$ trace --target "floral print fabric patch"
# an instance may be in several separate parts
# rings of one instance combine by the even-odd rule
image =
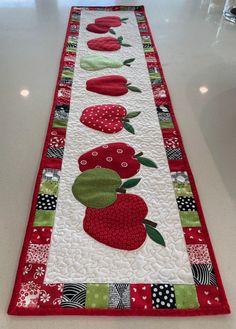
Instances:
[[[230,312],[204,219],[199,199],[173,110],[168,90],[143,6],[116,6],[112,7],[72,7],[63,50],[51,117],[33,199],[30,217],[11,302],[7,313],[15,315],[121,315],[172,316],[223,314]],[[67,220],[66,225],[72,230],[68,258],[61,252],[60,239],[67,233],[59,225],[61,213]],[[81,78],[81,70],[86,78],[83,84],[86,102],[81,104],[74,101],[77,83]],[[85,54],[79,55],[81,37],[85,40]],[[126,27],[134,27],[135,20],[134,39],[127,33]],[[69,158],[76,170],[69,172],[66,165]],[[90,258],[96,261],[90,272],[86,268]],[[182,254],[180,258],[183,263],[177,264],[180,260],[173,257],[179,248]],[[166,227],[170,213],[176,225]],[[153,148],[155,137],[160,145],[160,153]],[[148,81],[134,79],[134,71],[145,80],[144,71]],[[81,139],[81,147],[73,148],[73,141]],[[155,193],[158,189],[165,191],[167,198]],[[136,52],[134,41],[140,44],[141,52]],[[73,217],[73,209],[77,208],[80,217]],[[88,248],[78,248],[79,243],[87,243]],[[81,19],[91,12],[93,19]],[[72,274],[74,270],[81,275],[81,280]],[[116,279],[109,279],[116,268]],[[154,115],[155,126],[148,113]],[[161,134],[155,136],[156,126]],[[68,156],[71,147],[74,157]],[[95,253],[101,254],[100,262]],[[70,199],[62,197],[68,193]],[[72,127],[77,127],[72,135]],[[59,264],[64,264],[62,272]],[[176,236],[171,241],[171,234]]]

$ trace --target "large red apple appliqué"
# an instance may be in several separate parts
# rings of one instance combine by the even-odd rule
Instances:
[[[133,176],[137,174],[140,169],[140,165],[142,164],[149,167],[157,168],[157,165],[151,160],[142,156],[143,154],[142,152],[135,154],[136,153],[133,147],[125,143],[109,143],[93,149],[85,153],[79,157],[78,161],[79,167],[82,172],[89,169],[98,168],[106,168],[111,169],[117,172],[121,178],[128,178]]]
[[[122,45],[123,46],[126,47],[130,47],[132,46],[123,42],[123,37],[121,36],[117,38],[113,37],[104,37],[92,39],[87,42],[88,47],[93,50],[100,51],[116,51],[120,49]]]
[[[147,235],[154,241],[160,245],[165,246],[165,243],[162,236],[154,227],[156,227],[156,223],[150,221],[145,218],[148,212],[147,206],[144,200],[139,196],[131,194],[119,194],[116,201],[111,206],[101,209],[87,208],[86,211],[83,223],[83,227],[86,233],[96,240],[113,248],[125,250],[135,250],[142,246],[146,239]]]
[[[129,90],[135,92],[141,92],[141,90],[140,89],[136,87],[131,85],[131,83],[128,83],[127,79],[125,77],[118,75],[107,75],[109,76],[104,76],[87,80],[86,85],[86,90],[94,92],[100,94],[112,96],[121,96],[127,93]]]
[[[102,104],[100,105],[96,105],[88,107],[83,110],[80,120],[86,126],[99,131],[109,134],[117,133],[124,128],[129,132],[133,134],[135,133],[133,126],[129,123],[130,119],[137,117],[141,112],[137,111],[138,112],[131,112],[127,113],[126,109],[121,105],[117,104]]]
[[[86,233],[88,234],[96,240],[111,247],[126,250],[133,250],[139,248],[144,242],[147,236],[145,227],[142,223],[148,212],[147,206],[143,199],[138,196],[130,194],[119,194],[116,201],[111,206],[101,209],[87,208],[86,211],[83,223],[83,227]]]

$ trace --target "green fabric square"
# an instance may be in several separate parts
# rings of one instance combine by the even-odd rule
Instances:
[[[176,304],[177,309],[183,309],[198,308],[199,306],[196,289],[195,285],[174,285],[175,292]]]
[[[174,183],[174,187],[175,193],[177,197],[180,196],[192,196],[192,192],[190,184],[184,184],[178,183]]]
[[[67,126],[67,120],[63,120],[55,119],[53,121],[53,128],[66,128]]]
[[[201,225],[199,217],[197,212],[195,211],[181,211],[179,212],[181,221],[182,227],[200,227]]]
[[[72,47],[67,45],[66,52],[72,52],[76,53],[76,48]]]
[[[88,308],[108,308],[109,298],[109,285],[107,284],[87,284],[86,296],[86,300],[85,307]]]
[[[49,210],[36,210],[35,218],[34,221],[33,226],[50,226],[52,227],[54,225],[55,211]]]
[[[170,128],[174,128],[174,126],[172,121],[160,121],[160,125],[161,129]]]
[[[40,189],[39,194],[46,194],[53,195],[57,195],[58,191],[58,186],[59,186],[58,182],[50,180],[43,180],[40,185]]]

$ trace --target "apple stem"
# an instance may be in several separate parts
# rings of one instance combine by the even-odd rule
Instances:
[[[116,192],[125,193],[126,193],[126,189],[122,188],[122,187],[119,188],[118,189],[117,187]]]
[[[145,219],[141,222],[144,224],[147,224],[155,228],[156,228],[157,224],[157,223],[154,222],[147,219]]]
[[[137,154],[132,157],[137,158],[143,155],[143,152],[141,152]]]

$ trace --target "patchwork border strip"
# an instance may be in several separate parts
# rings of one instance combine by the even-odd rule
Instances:
[[[112,7],[72,7],[63,50],[52,109],[41,162],[36,182],[29,220],[20,260],[14,289],[8,312],[12,315],[116,315],[186,316],[220,314],[225,314],[230,312],[202,210],[199,198],[173,110],[168,89],[164,77],[160,61],[153,40],[143,6],[116,6]],[[148,284],[110,283],[95,284],[89,283],[44,284],[44,280],[57,201],[57,195],[60,182],[60,171],[63,157],[67,125],[70,109],[70,101],[76,55],[80,25],[80,17],[81,9],[111,11],[127,10],[135,13],[142,42],[156,106],[157,117],[161,128],[174,190],[194,280],[194,285],[159,283]]]

